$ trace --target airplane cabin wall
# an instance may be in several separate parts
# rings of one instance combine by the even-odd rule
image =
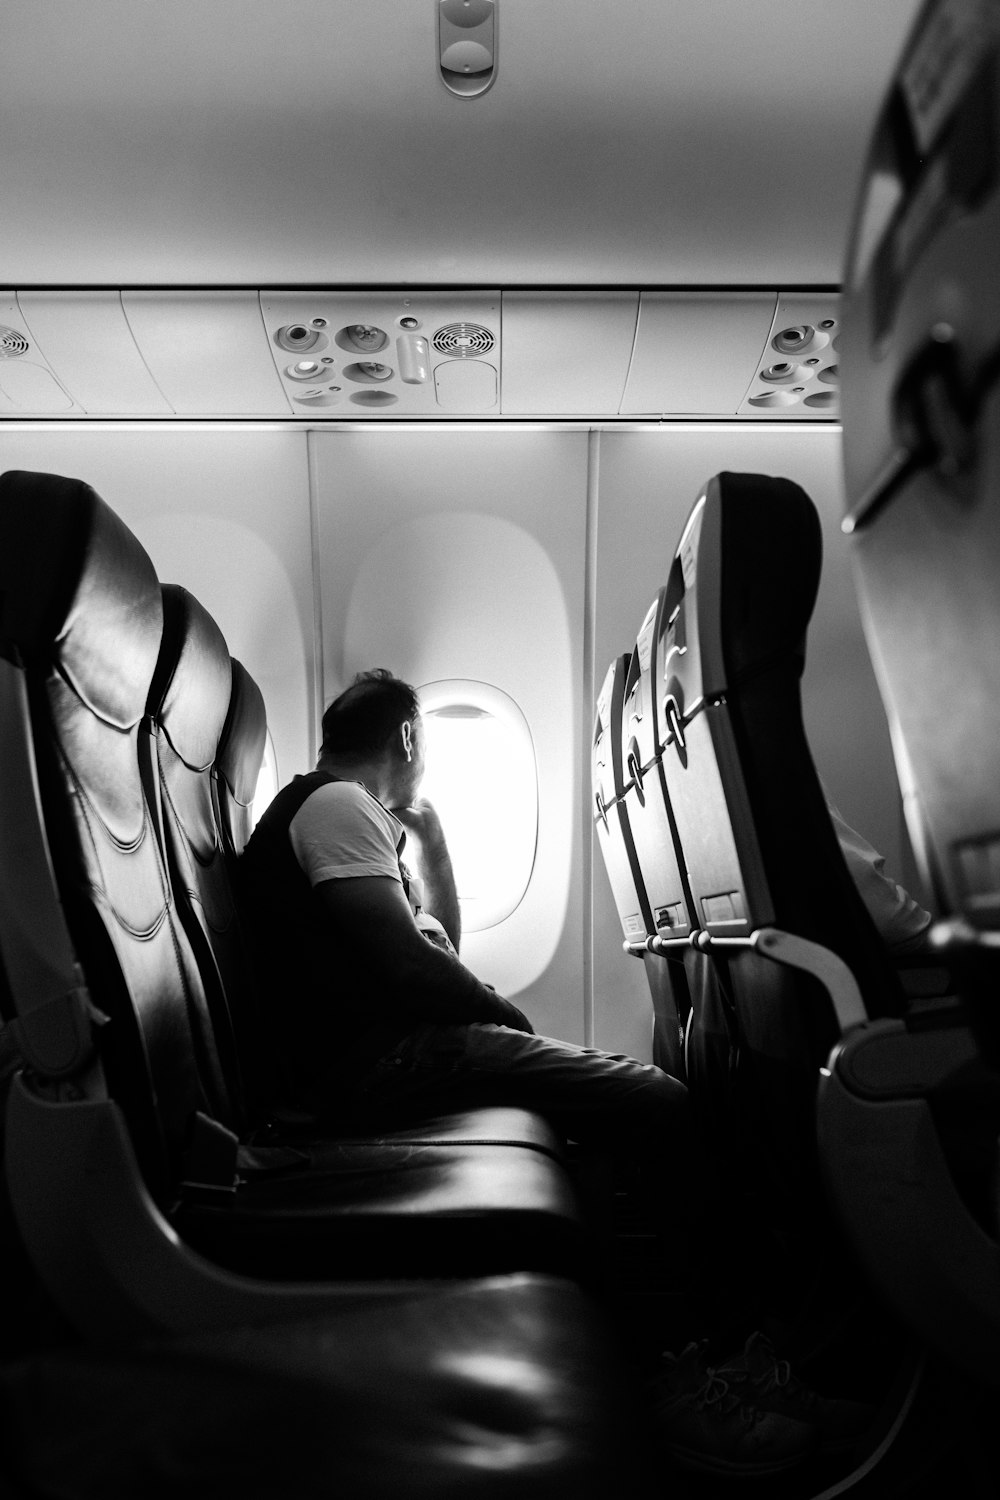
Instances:
[[[419,686],[444,679],[481,680],[510,695],[524,714],[534,744],[539,786],[539,828],[534,871],[525,896],[505,922],[464,936],[461,955],[482,978],[519,1001],[539,1030],[582,1042],[586,1031],[582,920],[586,886],[579,811],[585,707],[582,696],[585,607],[588,436],[585,430],[442,430],[424,429],[314,432],[321,569],[326,701],[348,684],[355,672],[383,664]],[[503,797],[504,787],[483,787],[483,797]]]
[[[71,474],[89,481],[137,532],[164,580],[183,583],[203,601],[265,693],[281,781],[313,766],[321,708],[359,669],[382,664],[420,684],[444,678],[481,679],[511,695],[526,717],[539,763],[540,815],[536,866],[526,895],[508,919],[464,941],[463,957],[478,974],[517,1000],[542,1031],[648,1057],[652,1014],[643,967],[623,954],[610,887],[592,837],[589,754],[595,695],[609,660],[631,647],[647,605],[664,580],[684,520],[706,479],[723,468],[795,478],[814,497],[823,521],[826,557],[820,596],[810,633],[803,706],[818,770],[845,816],[882,850],[897,877],[911,879],[888,735],[858,616],[841,516],[840,436],[837,428],[662,426],[650,430],[369,428],[306,432],[265,429],[7,429],[0,441],[0,465]]]

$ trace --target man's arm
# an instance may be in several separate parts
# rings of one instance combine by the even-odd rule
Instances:
[[[427,941],[417,927],[401,884],[386,876],[364,876],[327,879],[313,889],[340,937],[361,949],[378,977],[393,989],[394,999],[402,1009],[412,1010],[415,1020],[465,1024],[475,1021],[491,1022],[529,1033],[533,1028],[518,1009],[479,981],[455,956]]]
[[[457,953],[460,947],[461,931],[461,914],[449,852],[438,814],[430,802],[422,798],[412,806],[392,809],[393,813],[404,826],[414,847],[416,871],[423,884],[424,909],[442,924]],[[408,842],[406,857],[410,846]]]

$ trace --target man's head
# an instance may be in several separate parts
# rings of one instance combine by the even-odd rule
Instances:
[[[424,768],[424,743],[418,696],[413,687],[392,675],[386,668],[378,668],[357,675],[351,685],[329,705],[323,717],[320,763],[354,767],[368,772],[359,779],[378,780],[381,785],[369,787],[389,805],[408,806],[417,795]]]

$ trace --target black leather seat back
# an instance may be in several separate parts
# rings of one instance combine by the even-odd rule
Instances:
[[[746,939],[761,929],[778,928],[837,956],[854,976],[870,1016],[899,1013],[904,1006],[898,982],[845,866],[814,768],[802,723],[800,693],[807,627],[819,583],[822,539],[814,506],[802,489],[786,480],[722,473],[711,480],[695,506],[678,546],[670,584],[674,594],[663,688],[676,729],[661,758],[700,926],[713,939]],[[688,1080],[707,1127],[746,1165],[743,1175],[772,1220],[795,1221],[819,1187],[815,1145],[815,1101],[819,1072],[841,1031],[827,988],[810,974],[778,964],[753,948],[721,945],[700,954],[689,978],[692,1006],[687,1043]]]
[[[102,1060],[112,1094],[124,1109],[144,1174],[155,1194],[167,1194],[177,1173],[192,1115],[205,1104],[194,1060],[189,1008],[197,1008],[200,978],[173,908],[170,886],[139,769],[149,744],[140,727],[161,640],[162,608],[159,582],[150,559],[133,534],[86,483],[53,475],[13,471],[0,477],[0,637],[3,654],[25,668],[39,795],[54,870],[72,940],[88,987],[110,1019],[100,1032]]]
[[[673,627],[686,649],[673,655],[664,691],[674,700],[680,732],[662,759],[698,917],[709,935],[740,937],[771,923],[832,950],[853,972],[870,1015],[897,1014],[903,1006],[895,976],[844,863],[810,754],[802,720],[800,682],[805,660],[806,631],[818,588],[821,564],[821,535],[816,511],[803,489],[785,479],[723,473],[711,480],[693,510],[677,552],[684,588]]]
[[[229,710],[233,673],[228,648],[217,623],[188,591],[176,585],[163,585],[164,626],[161,646],[147,704],[158,784],[150,791],[160,807],[164,847],[179,917],[189,939],[202,976],[204,995],[198,994],[196,1042],[203,1085],[214,1116],[240,1132],[246,1125],[242,1080],[230,1007],[249,982],[236,905],[216,824],[213,770],[219,741]]]

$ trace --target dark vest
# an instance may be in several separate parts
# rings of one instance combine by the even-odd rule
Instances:
[[[286,1101],[313,1112],[336,1108],[338,1091],[413,1028],[386,988],[375,980],[365,953],[336,930],[296,858],[290,839],[290,826],[305,801],[323,785],[343,779],[318,771],[295,777],[273,800],[260,820],[238,865],[250,934],[261,971],[262,1007]],[[404,885],[409,877],[401,864]]]

